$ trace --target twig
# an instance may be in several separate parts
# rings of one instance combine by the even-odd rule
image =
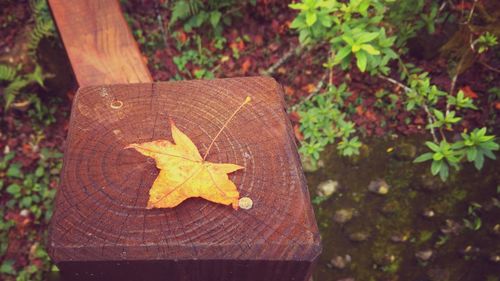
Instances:
[[[412,89],[400,82],[390,77],[387,77],[379,74],[378,77],[389,82],[399,86],[403,88],[406,92],[408,92],[412,91]]]
[[[320,91],[323,87],[325,83],[326,78],[328,74],[328,72],[325,72],[315,86],[315,87],[314,91],[313,91],[300,102],[302,103],[308,100],[318,93],[320,92]]]
[[[438,143],[438,140],[435,133],[434,129],[435,128],[431,125],[434,124],[433,119],[433,117],[430,112],[426,104],[423,104],[424,111],[426,112],[428,119],[429,125],[431,126],[430,129],[431,134],[435,143]],[[442,132],[441,133],[442,135]]]
[[[500,69],[495,68],[489,65],[483,61],[481,60],[479,60],[479,63],[488,69],[497,73],[500,73]]]
[[[467,20],[465,24],[469,24],[472,18],[476,5],[478,0],[474,0],[474,2],[471,9]]]
[[[328,75],[328,72],[325,72],[315,86],[315,88],[312,92],[299,102],[293,106],[291,107],[292,111],[295,111],[295,109],[305,102],[312,98],[315,95],[320,92],[320,91],[323,87],[325,83],[325,81]]]
[[[301,53],[304,47],[301,45],[297,46],[291,46],[291,48],[276,62],[261,74],[268,75],[272,75],[276,70],[278,68],[294,55],[297,55]]]

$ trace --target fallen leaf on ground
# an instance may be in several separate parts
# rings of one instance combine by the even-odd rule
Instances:
[[[471,86],[466,86],[460,89],[464,92],[464,96],[467,97],[474,99],[478,98],[478,97],[477,93],[473,91],[470,87]]]

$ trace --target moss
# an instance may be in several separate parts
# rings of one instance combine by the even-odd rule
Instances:
[[[430,207],[436,211],[437,213],[442,215],[451,213],[454,209],[458,203],[462,202],[467,196],[467,190],[460,188],[454,188],[454,189],[446,193],[441,196],[437,196],[432,202]]]
[[[432,238],[433,234],[433,232],[432,231],[424,230],[420,232],[419,235],[417,243],[419,245],[424,243],[428,241]]]

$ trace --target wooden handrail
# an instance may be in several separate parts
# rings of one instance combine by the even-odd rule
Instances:
[[[78,83],[80,87],[92,85],[146,82],[152,82],[152,78],[141,53],[124,18],[117,0],[49,0],[51,9]]]

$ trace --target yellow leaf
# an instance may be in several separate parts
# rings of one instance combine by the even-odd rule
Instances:
[[[128,145],[125,149],[132,148],[136,150],[143,155],[154,159],[157,167],[160,171],[149,192],[149,200],[147,204],[147,209],[156,208],[174,208],[188,198],[196,197],[200,197],[215,203],[227,205],[232,205],[233,209],[238,209],[239,193],[235,184],[229,179],[228,174],[244,168],[244,167],[234,164],[226,163],[215,163],[204,161],[215,140],[231,119],[242,106],[249,102],[250,98],[248,96],[241,106],[234,112],[215,137],[205,153],[204,157],[201,156],[196,146],[189,137],[179,130],[171,120],[171,126],[172,136],[174,143],[167,140],[159,140],[142,143],[136,143]]]
[[[133,148],[145,156],[151,157],[156,161],[156,165],[160,172],[149,192],[150,197],[146,208],[171,208],[176,206],[185,200],[192,197],[200,197],[213,202],[227,205],[232,204],[233,208],[237,209],[239,197],[239,193],[234,183],[228,178],[227,174],[243,168],[240,165],[213,163],[203,160],[194,143],[171,122],[172,134],[175,144],[167,140],[160,140],[138,144],[131,144],[125,148]]]

